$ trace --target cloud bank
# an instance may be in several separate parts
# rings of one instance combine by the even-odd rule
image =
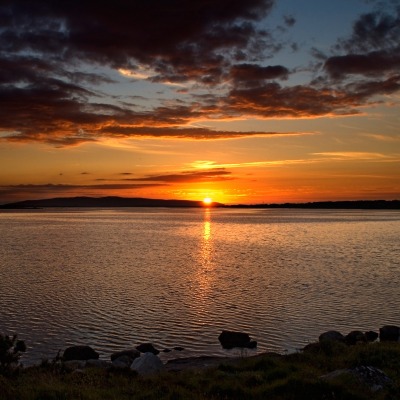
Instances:
[[[282,24],[274,29],[269,17],[275,5],[275,0],[163,1],[159,0],[133,1],[116,0],[111,3],[99,0],[94,7],[92,1],[66,2],[7,0],[0,4],[0,140],[19,142],[44,142],[57,146],[68,146],[110,138],[155,137],[168,137],[188,139],[210,139],[233,138],[251,135],[270,135],[272,132],[243,132],[221,131],[193,127],[196,122],[202,120],[224,120],[253,117],[261,119],[286,117],[303,118],[357,114],[362,107],[379,101],[379,96],[397,93],[400,89],[400,7],[363,14],[354,22],[351,36],[339,39],[328,54],[315,50],[322,68],[317,64],[309,83],[293,84],[290,78],[296,73],[291,67],[270,62],[271,58],[289,44],[275,33],[290,30],[296,23],[296,17],[285,15]],[[192,95],[190,89],[181,89],[186,94],[175,101],[159,100],[145,109],[133,101],[141,97],[133,93],[130,101],[121,101],[99,89],[108,85],[118,85],[117,78],[107,74],[107,70],[131,72],[124,79],[143,79],[148,83],[165,83],[181,85],[208,92],[205,96]],[[291,48],[296,50],[296,43],[290,43]]]

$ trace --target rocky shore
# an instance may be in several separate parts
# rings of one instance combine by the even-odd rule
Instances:
[[[87,368],[101,368],[105,369],[116,368],[128,368],[136,372],[140,375],[148,375],[163,371],[180,371],[188,369],[203,369],[217,366],[222,363],[234,364],[244,357],[217,357],[207,356],[172,359],[164,364],[157,355],[161,352],[151,343],[142,343],[134,347],[110,354],[110,361],[100,360],[100,354],[89,346],[72,346],[65,349],[62,355],[58,355],[53,362],[70,371],[82,371]],[[319,337],[317,342],[311,343],[304,347],[303,352],[316,352],[327,343],[336,342],[351,346],[363,343],[371,343],[377,341],[383,342],[387,341],[400,342],[400,326],[387,325],[380,328],[379,332],[354,330],[345,335],[333,330],[322,333]],[[224,331],[217,338],[224,349],[241,348],[254,348],[258,345],[246,332]],[[264,353],[251,357],[261,357],[271,353]],[[176,346],[173,350],[180,351],[184,349]],[[168,352],[172,349],[164,349],[163,352]]]

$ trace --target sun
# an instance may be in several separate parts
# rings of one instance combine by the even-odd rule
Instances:
[[[211,205],[212,203],[212,199],[209,197],[207,197],[203,199],[203,204],[206,205]]]

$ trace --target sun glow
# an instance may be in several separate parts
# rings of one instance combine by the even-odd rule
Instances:
[[[206,205],[211,205],[212,203],[212,199],[209,197],[207,197],[203,199],[203,204]]]

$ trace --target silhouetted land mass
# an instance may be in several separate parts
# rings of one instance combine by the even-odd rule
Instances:
[[[268,204],[242,205],[241,204],[235,205],[225,206],[223,207],[242,208],[284,208],[307,209],[389,209],[400,210],[400,200],[358,200],[356,201],[329,201],[319,202],[297,203]]]
[[[55,207],[62,208],[107,208],[130,207],[169,207],[174,208],[205,207],[202,201],[178,200],[171,200],[140,198],[106,197],[69,197],[65,198],[58,198],[34,200],[30,200],[0,205],[0,209],[30,209],[51,208]],[[336,201],[297,203],[269,204],[260,204],[246,205],[242,204],[230,205],[214,202],[211,207],[234,208],[255,208],[259,209],[270,208],[320,209],[387,209],[400,210],[400,200],[393,200],[389,201],[383,200],[361,200],[359,201]]]
[[[73,197],[71,198],[58,198],[35,200],[29,200],[13,203],[11,203],[0,206],[3,209],[24,209],[47,208],[57,207],[62,208],[107,208],[130,207],[203,207],[203,203],[201,201],[179,200],[163,200],[159,199],[137,198],[109,197],[101,197],[97,198],[91,197]]]

